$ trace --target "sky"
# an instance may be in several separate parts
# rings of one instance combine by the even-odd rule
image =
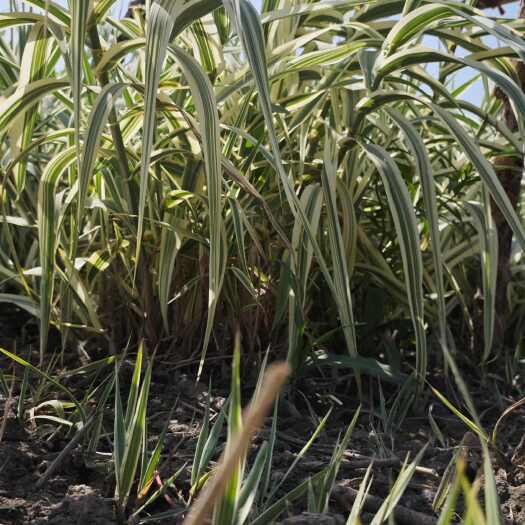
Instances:
[[[462,98],[476,104],[480,103],[483,97],[483,85],[480,79],[462,94]],[[466,69],[462,69],[456,78],[456,86],[458,86],[475,76],[476,72]],[[518,2],[505,5],[505,12],[503,16],[506,18],[516,18],[518,9]],[[118,0],[114,6],[115,12],[118,16],[125,12],[128,4],[128,0]],[[429,47],[437,47],[438,43],[437,38],[427,37],[423,43]],[[0,12],[4,12],[9,11],[10,0],[0,0]],[[498,45],[496,39],[492,37],[486,37],[485,42],[488,46],[495,47]],[[427,71],[434,76],[437,74],[437,64],[428,66]],[[491,16],[502,16],[497,9],[489,9],[485,12]],[[260,7],[262,0],[252,0],[257,7]],[[53,0],[59,3],[66,3],[67,0]],[[17,4],[21,4],[22,0],[17,0]]]

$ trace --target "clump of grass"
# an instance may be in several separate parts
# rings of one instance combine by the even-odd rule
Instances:
[[[265,348],[287,347],[287,363],[296,378],[312,367],[349,368],[362,399],[364,376],[374,376],[402,387],[385,430],[404,419],[410,403],[422,400],[430,364],[441,364],[447,380],[455,379],[467,411],[466,415],[435,388],[428,389],[480,438],[484,456],[485,508],[476,499],[482,482],[467,480],[460,458],[449,467],[450,478],[439,498],[440,524],[452,523],[460,493],[466,501],[464,523],[498,523],[497,499],[487,447],[489,443],[455,362],[473,358],[483,377],[503,360],[509,384],[523,360],[523,289],[525,232],[519,212],[520,193],[512,195],[500,165],[517,167],[518,187],[523,155],[519,134],[525,115],[525,98],[515,61],[525,57],[525,43],[512,21],[492,18],[469,4],[319,2],[263,1],[260,12],[247,0],[152,0],[131,11],[133,18],[115,19],[112,1],[72,1],[66,5],[40,0],[24,0],[0,17],[0,304],[26,311],[38,327],[39,364],[3,349],[1,354],[24,368],[18,412],[22,420],[32,381],[39,381],[32,399],[37,411],[53,407],[56,413],[36,416],[66,427],[75,440],[88,436],[88,450],[93,454],[100,438],[105,404],[114,392],[114,445],[115,499],[120,519],[137,518],[145,507],[168,490],[162,487],[151,493],[163,439],[148,459],[146,455],[147,407],[153,358],[143,372],[143,343],[180,360],[199,350],[198,378],[202,375],[210,347],[215,350],[239,328],[247,345],[246,363]],[[275,503],[278,486],[269,486],[278,415],[275,408],[271,440],[261,448],[248,473],[245,447],[230,472],[225,466],[226,493],[214,501],[213,522],[262,524],[276,519],[288,502],[307,495],[309,509],[325,512],[353,424],[339,442],[328,467]],[[224,422],[228,426],[227,457],[243,434],[240,393],[240,349],[236,344],[230,402],[211,429],[207,411],[191,472],[192,497],[211,487],[209,468]],[[100,380],[82,400],[57,377],[57,369],[76,348],[85,349],[107,352],[99,362],[79,365],[77,372],[116,366],[115,374]],[[120,397],[118,348],[140,343],[126,409]],[[404,465],[391,492],[377,510],[374,525],[391,517],[420,457]],[[369,470],[350,510],[349,523],[358,523],[373,473]],[[464,94],[481,79],[485,98],[478,104],[467,101]],[[50,386],[69,400],[45,399]],[[61,345],[50,345],[50,329],[59,330]],[[476,71],[476,80],[464,80],[457,72]],[[496,48],[487,48],[486,35],[498,39]],[[9,397],[10,388],[2,372],[0,384]],[[92,396],[98,398],[94,414],[89,409]]]
[[[2,27],[14,36],[2,51],[4,81],[16,85],[2,103],[0,130],[8,140],[3,142],[1,301],[13,303],[39,318],[42,363],[51,324],[61,331],[64,347],[93,334],[106,346],[124,344],[127,333],[144,334],[151,344],[177,336],[202,344],[202,360],[212,339],[237,321],[247,335],[254,321],[257,328],[252,344],[261,347],[284,336],[289,342],[289,362],[299,372],[318,341],[341,341],[354,359],[374,340],[373,329],[383,319],[411,319],[414,341],[397,343],[415,348],[416,376],[422,388],[429,359],[454,346],[455,327],[448,323],[449,312],[461,310],[472,342],[481,328],[484,365],[494,356],[495,298],[498,233],[492,218],[497,208],[511,227],[519,247],[525,244],[525,232],[490,160],[506,148],[510,156],[520,148],[514,137],[497,125],[498,105],[493,100],[477,107],[460,98],[470,83],[449,90],[449,83],[456,71],[469,66],[499,87],[514,105],[518,120],[525,114],[525,97],[509,72],[482,61],[419,46],[418,41],[438,24],[449,24],[454,47],[469,38],[466,48],[485,49],[475,27],[495,36],[507,47],[497,50],[499,63],[525,47],[505,21],[495,21],[462,4],[420,6],[379,33],[372,28],[383,17],[379,11],[350,4],[307,4],[299,9],[265,3],[262,15],[246,0],[191,2],[155,0],[126,21],[113,19],[109,3],[81,2],[71,10],[52,3],[26,2],[36,10],[6,13]],[[381,312],[375,317],[367,304],[368,284],[381,290]],[[421,74],[420,65],[440,62],[441,77]],[[483,316],[477,321],[476,287],[483,288]],[[469,269],[479,255],[483,262],[480,280]],[[430,329],[435,329],[437,344],[427,342]],[[520,277],[520,257],[511,259]]]

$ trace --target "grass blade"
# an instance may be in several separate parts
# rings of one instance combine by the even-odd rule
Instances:
[[[208,197],[210,239],[208,309],[208,316],[204,338],[203,350],[198,375],[200,377],[213,326],[215,312],[224,276],[225,266],[223,260],[221,244],[221,232],[223,228],[221,191],[222,181],[220,133],[219,120],[216,101],[210,81],[196,61],[181,49],[176,48],[175,53],[177,60],[180,65],[189,84],[200,122],[201,143],[205,162]]]
[[[423,269],[416,218],[409,194],[398,168],[387,152],[379,146],[361,143],[362,147],[379,171],[385,188],[399,241],[405,274],[407,292],[412,320],[416,336],[416,364],[417,380],[420,388],[424,381],[427,368],[427,348],[424,319],[422,279]]]

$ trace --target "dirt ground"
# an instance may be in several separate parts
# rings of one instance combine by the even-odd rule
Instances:
[[[400,462],[428,445],[419,469],[400,502],[404,508],[420,513],[407,520],[398,516],[396,523],[425,523],[436,523],[432,503],[445,470],[466,432],[466,427],[430,394],[408,412],[398,427],[395,418],[388,420],[396,390],[391,386],[382,384],[387,413],[382,414],[377,380],[365,379],[366,399],[339,472],[330,507],[331,514],[320,516],[307,513],[306,495],[293,505],[279,522],[287,525],[327,524],[344,524],[348,515],[349,489],[357,489],[369,463],[374,457],[372,496],[385,498],[399,470]],[[112,504],[114,485],[108,459],[95,461],[85,453],[82,441],[72,449],[45,483],[37,485],[43,474],[72,438],[63,430],[45,433],[46,425],[25,420],[23,425],[15,415],[19,393],[15,387],[10,404],[0,397],[3,436],[0,445],[0,525],[20,524],[53,525],[115,523]],[[306,378],[298,382],[282,396],[272,481],[278,482],[315,429],[320,418],[333,406],[327,426],[281,490],[282,494],[317,472],[329,462],[336,441],[348,426],[358,406],[355,389],[348,385],[348,376],[340,372],[311,370]],[[195,386],[195,367],[171,366],[161,358],[155,369],[150,397],[148,427],[152,448],[173,406],[159,476],[162,481],[187,462],[186,468],[170,493],[172,502],[188,497],[191,464],[204,411],[208,378]],[[499,425],[497,444],[499,451],[493,456],[502,511],[506,524],[525,525],[525,406],[521,406],[504,418]],[[497,380],[484,385],[470,377],[469,386],[486,430],[491,431],[499,416],[518,399],[518,388],[505,393]],[[218,411],[228,394],[228,383],[213,385],[212,407]],[[105,424],[106,437],[101,441],[101,452],[111,453],[110,436],[112,429],[112,406],[108,403]],[[470,474],[474,477],[481,464],[479,450],[474,446],[467,451]],[[89,377],[64,379],[67,386],[80,394],[89,383]],[[265,427],[258,435],[253,446],[254,452],[268,435],[271,422],[269,417]],[[150,510],[152,514],[168,511],[171,505],[161,498]],[[450,396],[437,371],[428,380]],[[228,359],[217,365],[214,378],[228,372]],[[443,435],[440,442],[428,416],[431,405],[433,421]],[[242,393],[246,403],[253,392],[253,380]],[[0,359],[2,370],[10,373],[13,365],[5,359]],[[363,523],[370,519],[371,513],[364,513]],[[17,378],[24,373],[17,367]],[[176,523],[172,519],[158,523]]]

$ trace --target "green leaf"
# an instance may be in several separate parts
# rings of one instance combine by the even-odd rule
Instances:
[[[406,375],[394,372],[390,366],[379,362],[375,359],[361,356],[353,356],[329,354],[319,351],[314,354],[308,362],[309,366],[318,366],[345,367],[352,368],[360,372],[383,380],[393,384],[403,384],[407,379]]]
[[[308,236],[328,286],[335,296],[335,289],[327,266],[308,219],[293,188],[293,182],[290,175],[286,174],[283,164],[276,132],[273,121],[272,106],[268,73],[265,56],[265,48],[259,14],[253,5],[246,0],[225,0],[225,6],[240,38],[250,66],[259,94],[259,103],[263,113],[275,161],[275,166],[283,186],[288,203],[293,213],[301,222]]]
[[[349,275],[347,261],[339,220],[336,195],[336,183],[337,179],[336,164],[333,159],[335,155],[334,148],[328,129],[325,129],[324,167],[322,174],[322,184],[327,213],[328,231],[330,242],[336,299],[344,336],[349,354],[354,357],[358,355],[357,347]],[[358,385],[360,389],[359,374],[357,374]]]
[[[82,223],[86,197],[89,182],[93,172],[104,129],[107,123],[110,111],[118,97],[126,86],[126,84],[119,83],[117,84],[110,84],[104,87],[98,96],[94,104],[84,136],[82,151],[80,156],[78,201],[77,218],[77,227],[82,229]]]
[[[40,306],[33,299],[19,295],[6,293],[0,293],[0,303],[8,303],[13,305],[24,310],[35,317],[39,318],[40,314]]]
[[[237,523],[242,479],[244,470],[245,458],[243,458],[235,469],[226,487],[223,497],[217,501],[214,508],[213,515],[213,525],[224,525]],[[232,369],[229,412],[228,417],[228,437],[226,445],[227,450],[233,445],[236,437],[242,428],[242,410],[240,380],[240,360],[241,356],[240,339],[239,333],[237,332],[235,342]]]
[[[416,456],[413,462],[403,466],[395,482],[382,505],[375,515],[370,525],[380,525],[385,522],[392,513],[401,498],[416,470],[416,468],[424,454],[426,449],[426,445]]]
[[[484,196],[483,203],[467,202],[466,206],[472,218],[480,239],[480,249],[482,280],[483,300],[483,314],[484,348],[482,362],[486,363],[492,351],[496,313],[495,308],[496,289],[498,273],[498,239],[497,230],[494,224],[491,212],[491,203],[485,192],[483,192]]]
[[[148,193],[150,163],[154,140],[156,124],[156,110],[157,94],[162,69],[166,55],[174,20],[175,11],[179,3],[172,0],[154,0],[150,6],[146,30],[145,73],[144,115],[142,149],[140,171],[140,191],[139,196],[137,240],[135,256],[135,276],[137,271],[140,258],[144,226],[146,202]]]
[[[57,225],[58,221],[56,215],[56,190],[60,178],[76,160],[76,148],[72,147],[63,151],[48,163],[40,181],[38,195],[38,216],[37,220],[39,235],[40,263],[42,270],[40,289],[40,351],[41,363],[43,359],[43,355],[46,348],[51,315],[52,300],[54,287],[55,259],[57,248]]]
[[[367,496],[369,492],[373,480],[371,477],[373,462],[371,462],[366,471],[359,488],[358,493],[353,503],[351,511],[347,521],[345,525],[361,525],[360,517],[364,503]]]
[[[289,325],[288,342],[288,354],[287,359],[291,366],[297,370],[301,367],[305,357],[304,352],[300,352],[301,348],[300,341],[301,328],[305,321],[302,314],[307,296],[307,285],[313,258],[313,248],[300,220],[295,220],[292,235],[292,250],[294,254],[289,263],[297,265],[293,272],[296,277],[296,283],[290,282],[288,296]],[[320,185],[312,184],[306,187],[299,202],[304,209],[314,235],[317,235],[322,208],[322,195]],[[294,279],[291,274],[289,279]]]
[[[416,100],[428,106],[444,123],[453,135],[478,172],[489,192],[516,236],[523,249],[525,249],[525,231],[508,197],[491,164],[481,153],[478,146],[458,122],[453,113],[422,98],[418,98],[410,94],[395,92],[386,92],[380,91],[361,101],[358,106],[359,115],[356,119],[361,123],[366,114],[376,110],[382,105],[404,99]]]
[[[391,73],[398,72],[408,67],[419,64],[429,64],[435,62],[454,63],[473,68],[489,78],[505,92],[523,118],[525,118],[525,95],[518,85],[506,75],[478,61],[460,57],[421,46],[414,46],[408,49],[400,51],[386,58],[381,55],[378,58],[374,67],[375,75],[374,89],[378,88],[383,78]]]
[[[120,508],[124,509],[134,482],[139,461],[142,455],[142,450],[146,429],[146,419],[147,405],[149,393],[153,359],[149,364],[140,387],[140,393],[137,401],[135,410],[130,421],[129,425],[126,429],[126,438],[124,448],[124,452],[120,474],[120,481],[118,497],[118,504]]]
[[[0,352],[13,361],[29,370],[36,375],[44,379],[53,385],[61,391],[65,393],[66,396],[70,398],[73,403],[78,410],[84,424],[86,421],[86,417],[84,409],[70,390],[59,382],[47,374],[20,357],[0,347]]]
[[[269,452],[269,446],[267,442],[264,442],[259,451],[252,467],[243,485],[239,495],[238,505],[239,509],[238,514],[238,521],[239,525],[243,525],[247,519],[257,496],[258,489],[260,485],[264,472],[264,468],[268,458]]]
[[[122,405],[118,375],[118,366],[115,366],[115,403],[114,426],[114,434],[113,453],[115,468],[116,492],[116,498],[120,499],[122,494],[122,490],[121,486],[122,482],[121,475],[125,451],[126,435],[124,416]]]
[[[436,105],[432,105],[432,108],[439,116],[456,138],[458,142],[478,172],[486,187],[508,223],[512,229],[523,249],[525,249],[525,230],[510,201],[490,162],[483,156],[475,143],[452,115],[447,111]]]
[[[501,518],[501,510],[497,487],[493,469],[487,444],[482,441],[483,457],[483,470],[485,478],[484,488],[485,498],[485,511],[487,523],[491,525],[500,525],[502,521]]]
[[[134,369],[129,392],[128,397],[124,422],[124,426],[127,432],[130,427],[131,422],[137,408],[137,401],[139,397],[142,368],[144,349],[144,341],[140,341],[138,350],[135,362]]]
[[[23,115],[39,102],[41,98],[50,93],[69,87],[69,81],[61,79],[43,79],[30,83],[22,89],[16,90],[14,94],[5,99],[0,105],[0,129],[4,130],[8,128],[15,118]]]
[[[225,267],[223,259],[221,234],[223,227],[221,190],[222,182],[220,132],[217,105],[210,81],[196,61],[180,48],[174,48],[175,55],[189,84],[200,123],[201,145],[205,162],[209,212],[208,214],[210,238],[209,243],[210,256],[209,263],[208,317],[204,337],[203,350],[199,367],[198,377],[201,374],[205,356],[211,335],[216,308],[223,282]]]
[[[423,191],[423,196],[431,233],[430,238],[432,249],[432,255],[436,277],[440,340],[442,345],[447,343],[447,329],[443,269],[444,263],[442,253],[439,229],[439,220],[434,175],[426,146],[414,126],[400,113],[388,108],[387,113],[401,129],[409,147],[414,156]]]
[[[84,47],[87,30],[87,23],[90,10],[91,10],[92,0],[77,0],[71,3],[71,25],[70,30],[71,36],[70,41],[70,45],[72,69],[72,90],[74,109],[75,142],[77,150],[77,166],[79,172],[80,170],[80,161],[81,143],[80,124],[82,104],[83,64],[84,56]]]
[[[18,81],[17,91],[23,92],[26,86],[34,82],[45,78],[47,61],[47,56],[50,45],[50,39],[46,23],[39,22],[34,25],[29,34],[23,52]],[[31,112],[27,112],[22,116],[17,119],[11,129],[12,151],[12,157],[16,158],[20,152],[25,150],[31,145],[34,129],[37,122],[38,112],[35,111]],[[20,192],[24,189],[26,176],[27,162],[23,157],[15,167],[15,180],[17,191]]]
[[[284,496],[267,508],[256,518],[252,521],[250,521],[250,525],[268,525],[275,522],[277,517],[289,508],[289,505],[304,495],[307,491],[310,483],[315,483],[326,475],[326,471],[324,470],[309,478],[298,485]]]
[[[418,382],[421,386],[425,378],[427,367],[427,347],[424,320],[424,308],[422,283],[423,269],[416,218],[410,196],[397,166],[388,153],[382,148],[375,145],[361,143],[361,146],[379,171],[386,191],[399,242],[406,281],[407,293],[412,321],[416,336],[416,369]]]

